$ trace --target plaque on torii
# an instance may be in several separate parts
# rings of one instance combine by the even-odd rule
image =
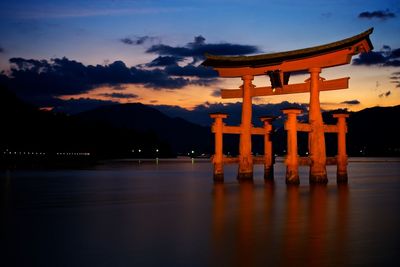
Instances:
[[[222,121],[226,114],[212,114],[216,121],[213,126],[213,130],[216,135],[216,150],[213,158],[214,166],[214,180],[223,179],[222,133],[235,133],[240,134],[238,180],[248,180],[253,178],[253,158],[251,150],[251,135],[261,132],[267,134],[266,132],[252,126],[252,97],[259,96],[268,96],[310,92],[308,124],[294,124],[295,131],[303,130],[308,132],[310,176],[310,183],[327,183],[327,177],[326,166],[327,162],[324,132],[337,132],[341,139],[339,143],[343,146],[343,133],[346,129],[344,120],[346,116],[336,116],[340,122],[336,125],[324,125],[320,108],[319,91],[348,89],[349,77],[329,80],[320,77],[321,69],[349,64],[353,56],[374,49],[368,35],[372,34],[373,28],[349,38],[339,41],[314,47],[285,52],[248,56],[219,56],[206,54],[206,59],[201,65],[213,67],[221,77],[230,78],[240,77],[244,83],[237,89],[221,89],[221,98],[242,98],[242,113],[240,126],[225,126]],[[287,183],[299,183],[297,170],[298,164],[297,143],[294,152],[293,147],[289,147],[293,142],[288,140],[288,149],[293,152],[287,155],[285,162],[287,167],[286,178]],[[338,147],[338,151],[343,154],[337,156],[338,168],[338,176],[347,178],[347,156],[344,147]],[[307,72],[311,75],[304,83],[289,84],[290,73],[301,72]],[[272,86],[258,87],[252,84],[254,76],[268,76]],[[286,115],[297,113],[292,111],[286,111]],[[292,124],[285,123],[285,127],[290,128]]]

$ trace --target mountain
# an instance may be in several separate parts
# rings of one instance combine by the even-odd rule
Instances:
[[[209,153],[212,145],[212,136],[209,127],[205,127],[192,123],[180,118],[172,118],[153,108],[139,103],[132,103],[130,104],[124,104],[112,105],[101,107],[74,115],[80,120],[86,122],[102,123],[118,129],[129,129],[137,131],[143,134],[152,134],[157,136],[163,141],[171,145],[172,150],[176,153],[185,154],[195,151],[195,154]]]
[[[349,154],[354,155],[381,156],[400,156],[400,128],[398,122],[400,115],[400,105],[392,107],[377,107],[369,108],[356,112],[352,112],[348,120],[348,148]]]
[[[133,129],[124,129],[111,126],[103,123],[84,121],[76,117],[64,114],[46,111],[42,111],[32,106],[21,101],[4,87],[0,87],[0,122],[2,126],[2,131],[0,131],[0,157],[5,155],[5,152],[13,152],[17,160],[24,158],[24,153],[43,152],[57,159],[57,153],[78,153],[86,152],[98,158],[128,157],[132,156],[132,148],[137,147],[140,143],[143,151],[142,156],[147,157],[156,157],[155,148],[159,149],[157,156],[164,157],[170,157],[175,155],[168,144],[160,140],[155,134],[141,133]]]
[[[110,105],[101,107],[72,116],[55,112],[43,111],[21,101],[14,95],[4,88],[0,88],[0,122],[2,126],[0,133],[0,157],[4,156],[6,151],[42,151],[54,156],[60,152],[89,152],[97,158],[142,157],[171,157],[181,154],[194,156],[213,153],[213,136],[209,126],[202,126],[178,117],[172,118],[168,116],[151,106],[147,106],[139,103]],[[400,131],[396,124],[396,120],[400,117],[400,106],[393,107],[376,107],[350,113],[348,121],[347,147],[349,156],[400,156]],[[278,155],[284,155],[286,148],[286,134],[280,122],[276,127],[272,138],[274,150]],[[239,135],[224,135],[224,153],[234,155],[238,153]],[[336,134],[326,134],[327,154],[331,156],[336,155]],[[299,154],[304,155],[307,151],[307,133],[299,133]],[[253,153],[263,153],[263,136],[254,136],[253,141]],[[332,118],[332,112],[323,112],[324,123],[335,124],[337,120]],[[192,111],[190,116],[209,116],[205,106],[199,113]],[[227,122],[227,125],[239,125],[236,123]],[[265,109],[265,114],[271,113],[269,109]]]

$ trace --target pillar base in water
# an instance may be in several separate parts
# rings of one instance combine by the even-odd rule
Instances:
[[[239,172],[237,176],[238,181],[240,182],[253,181],[253,172]]]
[[[337,183],[347,183],[348,181],[348,176],[347,172],[345,173],[337,173]]]
[[[214,183],[223,183],[224,181],[224,174],[222,173],[218,173],[213,175],[213,179]]]
[[[326,184],[328,183],[328,179],[326,174],[310,174],[309,180],[310,184]]]

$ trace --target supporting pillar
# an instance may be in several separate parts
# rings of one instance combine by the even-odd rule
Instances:
[[[215,120],[212,129],[215,135],[215,153],[212,160],[214,165],[214,169],[213,176],[214,182],[223,182],[224,180],[223,163],[223,126],[224,124],[222,119],[227,118],[227,114],[221,113],[214,113],[209,116]]]
[[[260,117],[260,119],[263,123],[264,128],[265,132],[264,137],[264,179],[267,180],[273,180],[274,178],[274,172],[273,168],[274,160],[272,149],[271,133],[272,131],[272,122],[275,118],[271,116],[262,116],[264,117]]]
[[[320,108],[319,93],[319,81],[320,79],[319,74],[322,70],[319,68],[309,68],[310,76],[310,94],[309,117],[309,122],[311,130],[308,136],[308,142],[311,162],[309,178],[310,183],[328,183],[326,165],[326,153],[324,132],[322,116]]]
[[[242,77],[243,83],[242,89],[243,93],[242,113],[241,122],[240,129],[241,127],[239,150],[239,162],[238,177],[237,177],[239,181],[252,180],[253,178],[253,170],[252,147],[251,141],[252,115],[252,96],[251,92],[253,87],[252,83],[253,77],[252,75],[246,75]]]
[[[286,184],[294,184],[296,185],[300,183],[298,171],[298,165],[299,161],[298,157],[297,140],[297,115],[301,113],[301,109],[286,109],[282,110],[284,114],[287,114],[287,119],[285,123],[285,128],[287,131],[287,155],[285,160],[286,166]]]
[[[350,115],[346,113],[339,113],[332,116],[337,119],[338,137],[338,143],[337,166],[337,183],[347,183],[348,179],[347,170],[348,159],[346,151],[346,136],[347,128],[346,123],[346,119]]]

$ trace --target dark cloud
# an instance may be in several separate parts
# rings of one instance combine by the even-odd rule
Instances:
[[[102,94],[98,94],[101,96],[109,97],[113,98],[117,98],[121,99],[126,98],[138,98],[138,95],[130,93],[104,93]]]
[[[127,89],[127,86],[123,84],[115,84],[117,85],[113,85],[111,86],[112,90],[121,91]]]
[[[392,73],[390,77],[391,83],[393,83],[397,86],[395,87],[398,88],[400,87],[400,72],[396,72]]]
[[[211,94],[211,96],[216,97],[221,97],[221,89],[215,89]]]
[[[389,54],[390,58],[400,58],[400,48],[399,48],[392,50],[390,56]]]
[[[153,53],[163,56],[188,57],[192,57],[195,62],[204,58],[204,54],[207,53],[218,55],[240,55],[251,54],[256,53],[261,51],[255,46],[228,43],[206,44],[204,36],[198,36],[194,38],[194,42],[190,42],[183,46],[177,46],[175,47],[167,45],[161,44],[154,45],[147,49],[146,53]]]
[[[178,65],[174,64],[176,65],[171,65],[166,67],[165,70],[169,75],[176,76],[189,76],[203,78],[214,78],[218,77],[218,73],[214,70],[211,68],[202,66],[202,65],[197,66],[193,65],[190,64],[182,67]]]
[[[352,64],[355,65],[371,65],[384,64],[386,61],[387,60],[385,56],[380,52],[371,51],[369,52],[360,54],[360,55],[358,58],[354,59]]]
[[[146,36],[140,36],[142,37],[137,37],[131,38],[127,37],[125,38],[121,38],[120,41],[125,44],[130,45],[142,45],[147,42],[153,42],[158,40],[160,39],[156,37]]]
[[[342,104],[353,105],[357,105],[361,103],[359,100],[347,100],[349,101],[344,101],[340,103]]]
[[[151,67],[160,67],[172,65],[176,65],[179,62],[183,60],[183,58],[182,57],[168,56],[160,56],[155,59],[151,61],[152,62],[146,64],[146,66]]]
[[[384,20],[397,17],[396,16],[395,13],[391,12],[388,9],[384,10],[379,10],[370,12],[368,11],[363,12],[358,15],[359,18],[366,19],[372,19],[376,18],[382,20]]]
[[[391,91],[388,91],[384,93],[377,95],[381,98],[384,97],[387,97],[391,95]]]
[[[396,59],[400,57],[400,48],[395,49],[391,49],[391,47],[387,45],[384,45],[380,51],[371,51],[367,53],[363,53],[359,55],[359,57],[353,60],[352,64],[355,65],[365,65],[369,66],[371,65],[386,66],[399,67],[400,65],[400,60]]]
[[[4,53],[4,49],[0,46],[0,53]]]
[[[42,94],[55,96],[76,94],[88,92],[92,89],[101,85],[109,85],[118,90],[123,88],[121,84],[131,83],[134,84],[139,84],[156,89],[160,89],[164,88],[171,89],[178,89],[190,84],[190,80],[178,77],[174,78],[161,69],[148,70],[137,67],[128,67],[121,61],[116,61],[108,65],[98,65],[94,66],[90,65],[86,66],[81,63],[64,57],[53,59],[49,61],[18,58],[14,58],[10,59],[11,67],[11,73],[8,79],[9,87],[19,93],[27,95],[40,95]]]

